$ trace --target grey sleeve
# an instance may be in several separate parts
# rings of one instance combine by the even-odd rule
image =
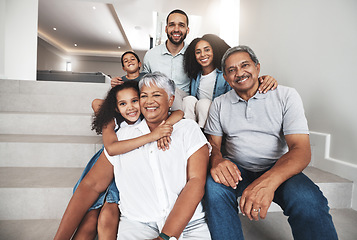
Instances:
[[[206,134],[208,134],[216,136],[223,136],[223,128],[222,128],[220,116],[221,112],[221,105],[219,101],[217,100],[220,98],[215,98],[212,103],[209,110],[208,116],[204,130]]]
[[[290,87],[286,94],[285,99],[283,117],[283,129],[284,135],[295,134],[309,134],[309,131],[306,117],[305,116],[303,104],[302,100],[300,96],[296,90]]]

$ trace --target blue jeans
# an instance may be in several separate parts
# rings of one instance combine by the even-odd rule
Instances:
[[[309,240],[329,240],[338,239],[337,234],[330,215],[327,200],[317,186],[304,174],[301,173],[292,177],[283,183],[275,192],[273,201],[279,205],[283,210],[284,215],[288,216],[288,221],[291,227],[294,239]],[[213,240],[244,240],[240,218],[238,215],[238,207],[237,198],[242,195],[244,189],[256,179],[260,177],[264,172],[252,172],[239,167],[242,175],[243,181],[239,182],[237,190],[215,182],[209,173],[206,184],[206,190],[204,198],[204,203],[208,224],[211,234]]]
[[[116,186],[115,180],[114,177],[112,181],[110,184],[106,190],[106,191],[101,193],[96,201],[90,208],[88,211],[102,207],[105,201],[109,203],[118,203],[119,201],[119,192]],[[90,160],[84,170],[80,178],[76,184],[73,190],[73,194],[75,192],[79,184],[94,165],[97,161],[99,157],[102,153],[104,149],[104,145]]]

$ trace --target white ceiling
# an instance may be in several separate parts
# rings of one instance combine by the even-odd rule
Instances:
[[[183,10],[189,15],[190,21],[190,34],[188,35],[187,42],[191,40],[195,37],[201,36],[205,33],[212,33],[219,34],[219,26],[217,23],[217,9],[222,0],[178,0],[174,1],[168,0],[129,0],[131,1],[117,0],[39,0],[38,36],[67,55],[110,57],[117,57],[127,50],[142,51],[148,50],[150,46],[150,37],[153,37],[155,45],[157,23],[156,18],[164,21],[162,28],[164,27],[167,14],[174,9],[178,8]],[[166,35],[163,31],[163,38],[166,39]]]

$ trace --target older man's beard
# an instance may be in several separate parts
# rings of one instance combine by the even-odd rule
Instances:
[[[180,45],[185,39],[187,35],[187,31],[180,39],[178,42],[175,42],[171,36],[171,35],[167,33],[167,37],[171,43],[173,43],[175,45]]]

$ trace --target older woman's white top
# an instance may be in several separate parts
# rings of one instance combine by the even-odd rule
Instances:
[[[145,145],[127,153],[111,157],[105,150],[106,156],[114,167],[115,180],[120,194],[120,209],[122,215],[134,221],[147,222],[157,222],[158,226],[163,226],[180,193],[185,186],[187,179],[187,161],[192,154],[206,144],[210,147],[209,143],[198,126],[193,120],[183,119],[174,125],[171,137],[171,142],[169,150],[164,151],[158,149],[156,141]],[[118,140],[123,140],[135,138],[151,132],[145,120],[138,124],[119,129],[117,133]],[[204,213],[200,202],[191,220],[195,220],[204,217]]]

